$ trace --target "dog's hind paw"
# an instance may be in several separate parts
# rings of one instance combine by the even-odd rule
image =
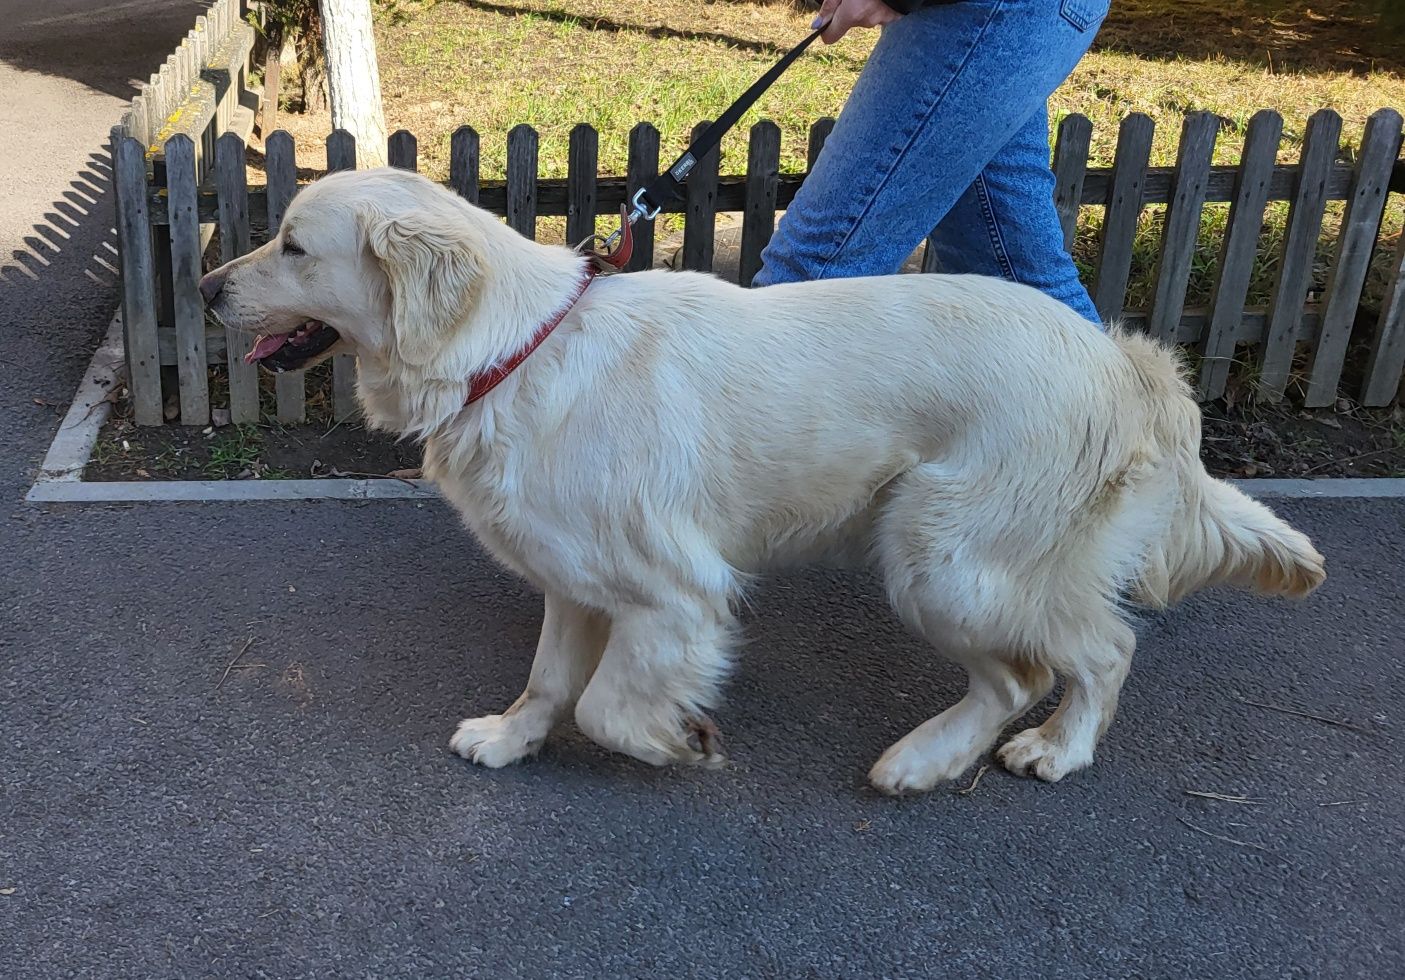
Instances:
[[[1064,745],[1048,737],[1039,728],[1031,728],[1016,734],[997,751],[997,758],[1006,769],[1017,775],[1036,777],[1047,782],[1056,782],[1071,773],[1089,766],[1094,759],[1091,749]]]
[[[511,764],[536,753],[544,742],[544,735],[534,737],[524,731],[516,715],[490,715],[463,720],[450,740],[450,747],[455,753],[472,762],[490,768],[498,768]]]

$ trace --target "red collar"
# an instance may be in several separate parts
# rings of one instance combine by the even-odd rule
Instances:
[[[465,405],[470,405],[482,399],[519,367],[561,323],[574,307],[595,277],[608,267],[613,271],[621,270],[629,261],[632,251],[632,237],[630,225],[622,211],[622,229],[618,247],[613,252],[589,252],[590,263],[568,302],[558,313],[539,328],[525,346],[500,364],[471,376]]]
[[[586,272],[578,284],[569,301],[562,310],[540,327],[525,346],[506,360],[485,371],[477,373],[470,378],[469,389],[465,405],[473,404],[487,395],[521,365],[560,324],[570,312],[598,273],[593,265]]]

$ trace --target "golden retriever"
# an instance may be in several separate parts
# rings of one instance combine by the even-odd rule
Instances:
[[[535,244],[426,178],[385,169],[327,176],[294,200],[274,241],[208,275],[200,287],[221,322],[260,336],[250,356],[276,370],[297,369],[341,351],[357,355],[357,391],[370,424],[424,441],[425,470],[489,551],[545,593],[544,624],[526,690],[504,713],[462,721],[450,743],[462,757],[495,768],[529,757],[568,715],[598,744],[653,764],[720,761],[718,732],[707,716],[728,670],[736,601],[754,576],[780,565],[824,561],[876,567],[902,620],[970,674],[966,696],[892,745],[872,767],[870,781],[885,793],[921,792],[964,771],[1061,679],[1063,699],[1048,720],[1007,740],[997,755],[1010,770],[1053,781],[1087,765],[1112,716],[1136,643],[1122,600],[1160,607],[1217,582],[1300,598],[1324,580],[1323,560],[1306,537],[1200,465],[1199,416],[1171,353],[1142,336],[1102,332],[1033,288],[978,276],[909,275],[742,289],[706,275],[658,270],[586,280],[587,260],[568,248]],[[559,318],[559,326],[483,399],[466,404],[469,380],[512,359]]]

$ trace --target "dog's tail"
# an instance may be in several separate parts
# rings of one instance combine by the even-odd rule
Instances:
[[[1164,538],[1152,546],[1139,577],[1137,598],[1152,606],[1165,607],[1198,590],[1222,583],[1266,594],[1302,599],[1325,581],[1324,559],[1305,535],[1285,523],[1268,508],[1228,483],[1209,476],[1200,460],[1200,411],[1184,384],[1173,356],[1142,338],[1123,343],[1155,403],[1153,429],[1165,464],[1173,471],[1179,495],[1170,505],[1170,518]],[[1175,380],[1173,385],[1166,384],[1167,364]]]

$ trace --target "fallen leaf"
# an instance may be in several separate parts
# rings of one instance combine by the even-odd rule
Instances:
[[[393,470],[385,474],[387,478],[406,480],[412,480],[421,478],[422,474],[422,469],[417,467],[415,468],[409,468]]]
[[[15,894],[17,890],[15,887],[7,887],[5,888],[0,888],[0,896],[10,896]]]
[[[150,478],[150,473],[146,470],[141,468],[137,468],[135,472],[137,476],[145,479]]]

